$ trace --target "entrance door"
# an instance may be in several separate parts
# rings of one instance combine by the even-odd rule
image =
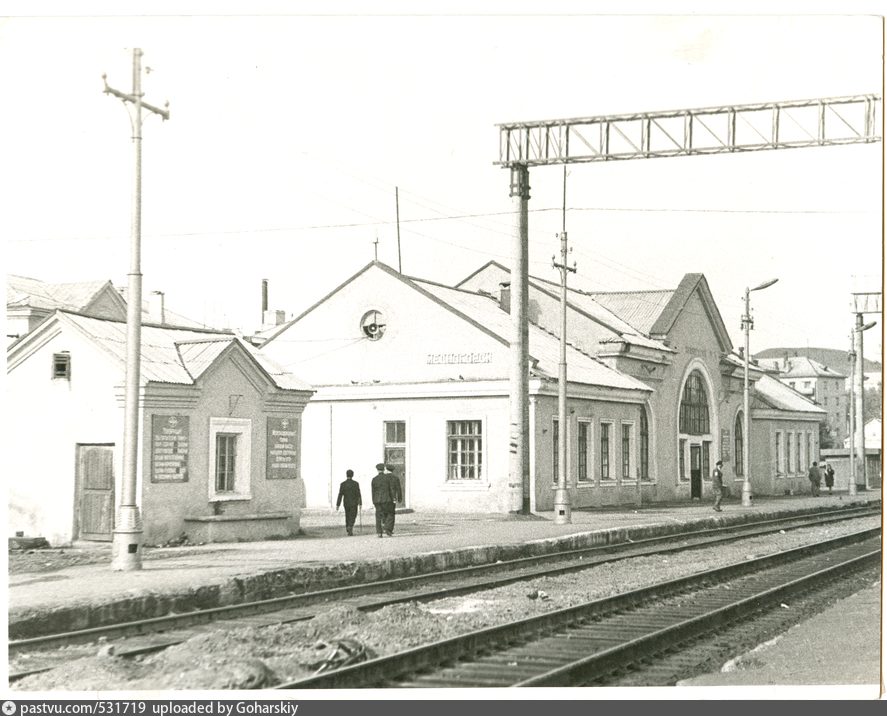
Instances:
[[[701,445],[690,445],[690,467],[691,489],[691,499],[702,499],[702,482]]]
[[[76,519],[80,529],[76,530],[81,540],[111,541],[114,524],[114,480],[113,467],[114,445],[77,445],[77,483],[78,487]]]
[[[384,423],[384,461],[389,467],[400,483],[401,491],[401,500],[397,504],[398,509],[405,507],[406,493],[405,477],[406,473],[406,430],[405,421],[389,421]]]

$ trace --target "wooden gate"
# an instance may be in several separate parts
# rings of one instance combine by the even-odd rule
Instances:
[[[75,534],[81,540],[111,541],[114,524],[114,473],[113,469],[114,445],[77,445],[77,498]]]

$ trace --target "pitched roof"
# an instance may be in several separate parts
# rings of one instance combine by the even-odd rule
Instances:
[[[63,283],[48,283],[32,278],[14,275],[7,275],[7,306],[17,306],[51,310],[66,309],[78,311],[86,308],[103,288],[111,285],[110,281],[98,281]]]
[[[755,396],[768,407],[788,411],[813,413],[823,416],[827,414],[825,410],[780,381],[763,373],[755,383]]]
[[[224,352],[230,349],[242,349],[278,388],[290,390],[312,390],[309,386],[290,374],[267,356],[259,356],[255,350],[231,333],[205,331],[165,326],[142,325],[141,334],[140,379],[144,383],[192,384],[215,363]],[[96,318],[69,312],[57,311],[56,316],[76,328],[114,358],[122,368],[126,363],[126,322]]]
[[[842,379],[848,376],[805,356],[792,356],[788,359],[788,370],[785,369],[785,358],[762,358],[758,361],[761,365],[778,370],[782,379],[793,378],[829,378]]]
[[[403,277],[407,281],[430,293],[442,303],[473,322],[484,327],[494,334],[504,343],[508,342],[511,330],[511,316],[502,310],[497,300],[485,295],[450,287],[420,279]],[[567,349],[568,381],[615,388],[652,391],[646,384],[611,368],[599,360],[568,344]],[[560,343],[559,338],[530,322],[528,326],[529,350],[530,358],[536,362],[532,369],[536,374],[551,378],[557,378],[560,358]]]
[[[675,292],[668,290],[650,290],[643,291],[593,292],[589,294],[594,300],[640,332],[649,335],[653,325]]]

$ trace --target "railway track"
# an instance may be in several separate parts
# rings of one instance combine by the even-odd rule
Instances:
[[[132,657],[162,650],[215,627],[214,622],[224,619],[226,628],[249,626],[261,627],[310,619],[331,602],[348,604],[362,610],[373,610],[387,605],[410,601],[425,601],[492,588],[513,582],[585,569],[605,562],[653,554],[675,552],[777,532],[878,514],[878,510],[852,508],[785,519],[759,521],[754,523],[683,533],[637,541],[560,552],[391,580],[380,581],[280,597],[260,601],[93,628],[12,641],[8,643],[10,657],[27,652],[42,651],[72,644],[114,640],[122,640],[115,646],[117,655]],[[43,664],[38,657],[25,669],[13,670],[9,675],[10,682],[54,667],[56,660],[48,656]]]
[[[880,529],[872,529],[742,562],[542,615],[485,629],[278,686],[283,689],[340,688],[403,688],[571,686],[606,683],[627,673],[657,668],[687,647],[694,648],[711,633],[719,636],[731,624],[752,618],[827,583],[843,580],[856,571],[876,567],[880,562]],[[668,683],[669,678],[660,673],[657,681]],[[687,666],[679,659],[680,670]]]

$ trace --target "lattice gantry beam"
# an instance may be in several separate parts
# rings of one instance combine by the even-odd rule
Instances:
[[[756,151],[789,148],[879,142],[881,96],[863,95],[749,105],[740,105],[581,118],[510,123],[498,125],[500,132],[499,164],[505,166],[523,165],[528,166]]]

